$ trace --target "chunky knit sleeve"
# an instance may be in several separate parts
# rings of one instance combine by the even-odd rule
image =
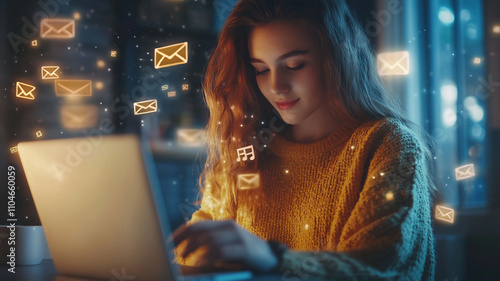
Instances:
[[[340,241],[335,250],[314,252],[289,250],[285,251],[282,261],[276,269],[288,280],[300,280],[309,278],[335,280],[434,280],[434,240],[431,225],[431,198],[426,176],[427,169],[422,147],[410,130],[395,127],[388,130],[366,147],[367,163],[365,167],[364,179],[359,192],[353,196],[360,195],[353,208],[341,233]]]

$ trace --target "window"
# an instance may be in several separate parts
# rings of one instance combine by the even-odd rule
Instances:
[[[481,83],[485,78],[484,63],[484,47],[482,1],[470,0],[448,0],[444,1],[429,1],[429,9],[430,13],[429,22],[430,68],[429,77],[432,93],[430,100],[432,111],[431,122],[433,126],[433,133],[437,141],[436,160],[443,203],[458,207],[462,209],[484,207],[487,203],[485,179],[486,162],[485,151],[486,116],[485,105],[487,95]],[[475,177],[457,180],[455,170],[469,164],[473,164]]]
[[[436,203],[445,205],[461,210],[485,207],[487,203],[486,168],[486,152],[484,151],[486,138],[486,104],[491,93],[492,85],[491,77],[485,77],[485,67],[482,1],[471,0],[413,1],[396,1],[383,1],[377,12],[372,13],[378,20],[383,28],[379,40],[379,51],[408,51],[410,55],[410,72],[408,76],[392,77],[384,80],[395,93],[401,93],[406,112],[410,119],[432,134],[436,138],[435,160],[437,175],[436,183],[440,193],[440,198]],[[457,180],[456,169],[473,163],[475,176]],[[394,9],[398,3],[402,5],[402,9]]]

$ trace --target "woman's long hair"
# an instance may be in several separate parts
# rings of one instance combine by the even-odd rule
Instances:
[[[207,141],[208,151],[206,163],[199,180],[201,194],[210,189],[211,198],[204,198],[202,204],[207,201],[205,208],[212,208],[211,212],[215,219],[235,218],[236,206],[236,175],[244,171],[258,171],[258,161],[237,162],[236,149],[249,145],[249,140],[273,117],[273,108],[260,91],[255,78],[255,71],[249,62],[248,37],[253,28],[278,20],[304,24],[316,39],[325,63],[321,65],[324,86],[328,90],[327,102],[333,114],[340,120],[354,119],[361,121],[377,120],[386,117],[392,117],[413,128],[423,143],[428,166],[433,166],[432,156],[433,142],[431,137],[422,129],[405,117],[398,102],[390,99],[380,80],[369,41],[364,31],[344,0],[240,0],[228,17],[225,24],[218,37],[218,43],[206,67],[203,84],[205,99],[210,115],[207,127]],[[429,188],[432,195],[435,189],[433,177],[433,167],[428,172]]]

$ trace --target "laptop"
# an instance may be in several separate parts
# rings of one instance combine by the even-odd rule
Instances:
[[[171,233],[171,229],[148,142],[139,140],[135,135],[103,135],[89,137],[25,142],[18,143],[18,149],[24,171],[44,230],[55,267],[62,274],[81,277],[100,278],[110,280],[131,280],[150,281],[167,280],[171,281],[190,280],[244,280],[252,278],[252,271],[241,270],[218,272],[214,268],[210,274],[199,268],[183,269],[174,261],[174,243],[167,240]]]

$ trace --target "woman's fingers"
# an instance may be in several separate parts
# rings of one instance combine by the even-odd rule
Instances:
[[[200,221],[189,225],[185,223],[177,228],[172,235],[172,238],[175,244],[175,245],[179,245],[182,241],[188,238],[193,237],[212,231],[219,229],[226,228],[232,228],[233,224],[231,220],[225,220],[223,221]]]
[[[238,242],[234,243],[225,243],[217,247],[211,247],[205,252],[201,255],[197,257],[197,264],[204,265],[219,265],[244,264],[246,260],[245,259],[246,253],[242,244]]]
[[[199,247],[204,246],[208,247],[210,252],[215,252],[222,247],[228,244],[237,243],[240,239],[236,232],[232,230],[228,230],[226,227],[218,229],[207,231],[187,239],[187,244],[183,252],[180,253],[181,257],[185,258],[187,256],[198,249]]]

